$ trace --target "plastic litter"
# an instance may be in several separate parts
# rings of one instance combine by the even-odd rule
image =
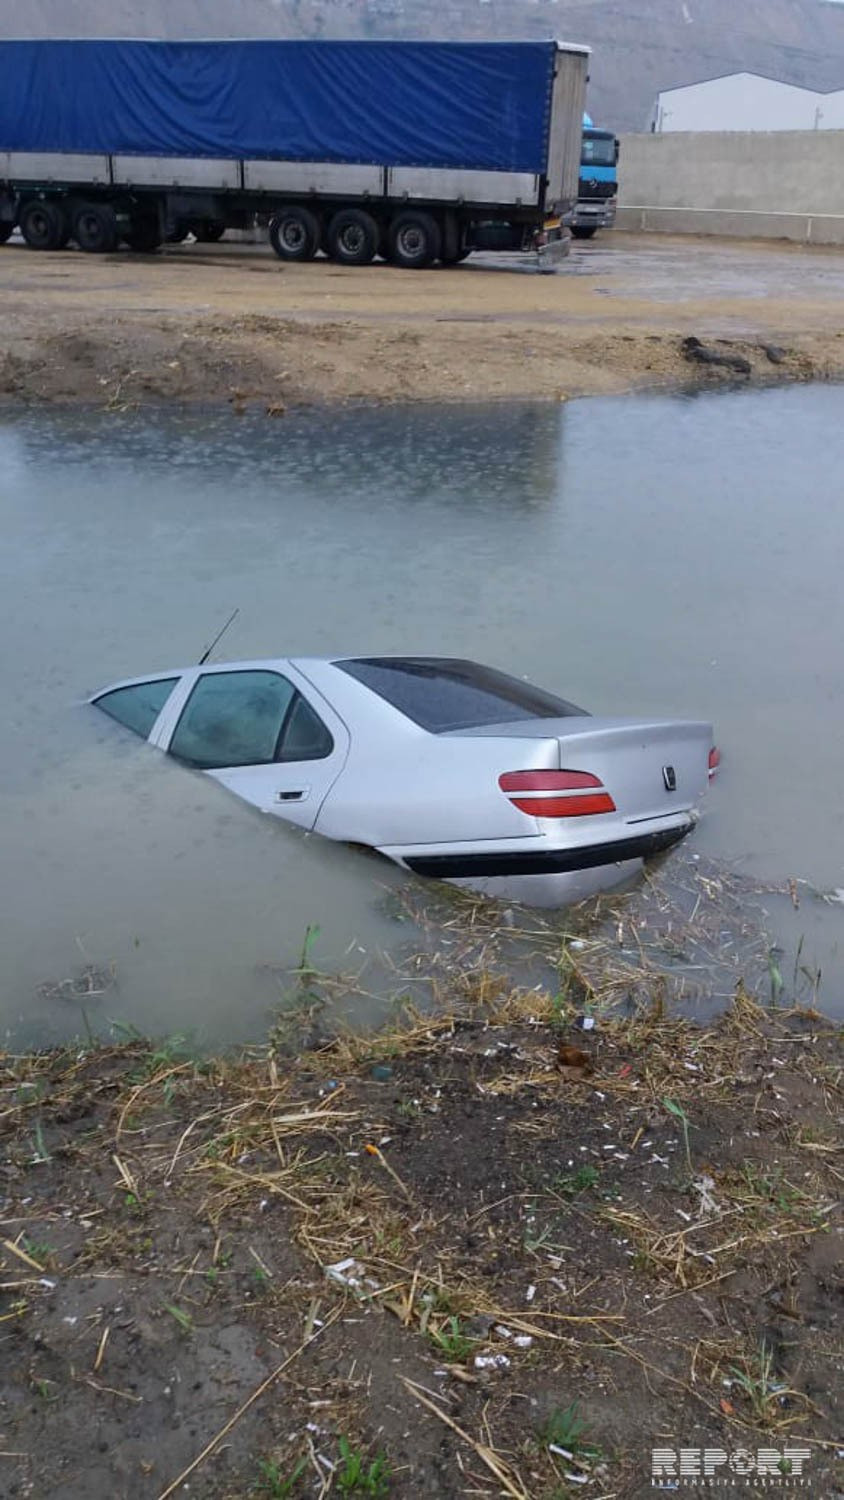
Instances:
[[[474,1361],[475,1368],[480,1369],[494,1369],[505,1370],[510,1368],[511,1361],[508,1356],[501,1354],[496,1354],[484,1355],[480,1354],[475,1356]]]
[[[379,1291],[379,1284],[372,1278],[366,1275],[365,1268],[353,1257],[349,1257],[336,1263],[328,1265],[324,1268],[329,1279],[342,1286],[354,1292],[357,1296],[368,1295],[372,1290]]]
[[[692,1186],[699,1196],[698,1211],[698,1217],[702,1218],[707,1215],[718,1212],[718,1205],[713,1195],[715,1185],[714,1178],[703,1173],[694,1180]]]

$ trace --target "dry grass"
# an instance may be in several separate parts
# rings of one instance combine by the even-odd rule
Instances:
[[[800,1268],[829,1236],[840,1205],[842,1070],[837,1036],[812,1009],[767,1009],[739,980],[721,1020],[701,1027],[674,1011],[665,960],[669,932],[675,953],[706,952],[723,974],[726,893],[704,873],[678,906],[655,881],[644,893],[572,915],[564,937],[551,921],[511,925],[485,903],[450,898],[438,915],[439,945],[408,959],[399,987],[414,976],[433,1012],[407,1001],[377,1035],[340,1032],[296,1055],[293,1016],[284,1038],[241,1058],[191,1059],[141,1041],[0,1059],[0,1122],[17,1188],[0,1249],[1,1319],[22,1328],[61,1278],[127,1273],[137,1256],[138,1228],[154,1243],[165,1222],[208,1225],[213,1240],[159,1270],[171,1308],[184,1309],[186,1338],[203,1306],[197,1291],[227,1275],[225,1246],[277,1206],[301,1269],[278,1285],[257,1236],[247,1244],[275,1328],[313,1381],[314,1338],[338,1316],[351,1327],[384,1317],[409,1356],[432,1367],[424,1383],[399,1367],[405,1424],[421,1410],[447,1433],[455,1462],[454,1494],[552,1495],[565,1481],[565,1462],[518,1428],[501,1379],[538,1391],[547,1366],[589,1389],[643,1390],[664,1424],[690,1404],[711,1435],[791,1431],[824,1447],[829,1425],[786,1349],[769,1346],[729,1296],[741,1282],[748,1307],[777,1287],[779,1316],[801,1323]],[[61,1198],[89,1228],[69,1260],[49,1251],[47,1235],[61,1220],[47,1198],[42,1245],[29,1224],[26,1183],[44,1180],[60,1157]],[[330,1401],[336,1431],[370,1431],[368,1382],[351,1377]],[[263,1385],[239,1403],[161,1498],[206,1462],[263,1394]],[[627,1481],[624,1457],[607,1452],[601,1461],[581,1455],[579,1472],[614,1496]],[[98,1329],[92,1387],[101,1388],[113,1345],[107,1325]],[[481,1111],[475,1148],[453,1147],[468,1114]],[[304,1426],[299,1449],[314,1485],[321,1461]],[[308,969],[307,1029],[320,979]],[[816,1357],[841,1359],[837,1330]],[[592,1030],[573,1030],[583,1013],[598,1021]],[[466,1393],[459,1421],[450,1390]],[[735,953],[748,934],[736,918]]]

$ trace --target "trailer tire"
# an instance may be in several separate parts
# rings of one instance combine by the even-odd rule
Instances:
[[[590,239],[594,237],[597,229],[596,225],[589,226],[587,225],[574,225],[571,230],[573,237],[577,239]]]
[[[11,220],[0,220],[0,245],[5,244],[9,239],[15,228],[15,223]]]
[[[96,254],[109,253],[117,249],[119,238],[115,210],[108,204],[83,202],[77,208],[74,217],[72,235],[80,249],[86,253]]]
[[[158,250],[162,242],[162,238],[158,218],[150,218],[139,217],[131,222],[130,229],[125,238],[125,242],[128,248],[135,253],[150,254]]]
[[[64,210],[60,204],[46,199],[33,199],[22,208],[19,220],[22,236],[29,247],[36,250],[57,250],[65,246],[69,237],[67,220]]]
[[[196,239],[200,243],[217,243],[222,239],[226,231],[226,224],[218,220],[201,220],[192,226]]]
[[[442,247],[442,234],[436,221],[429,213],[409,211],[398,214],[391,223],[389,233],[389,258],[395,265],[410,269],[423,269],[440,257]]]
[[[313,260],[320,245],[320,224],[315,214],[305,206],[291,205],[274,214],[269,223],[269,239],[275,254],[282,260],[300,262]]]
[[[363,210],[350,207],[338,211],[329,223],[326,239],[327,253],[332,260],[340,264],[358,266],[370,264],[378,251],[379,241],[379,227],[373,216]]]

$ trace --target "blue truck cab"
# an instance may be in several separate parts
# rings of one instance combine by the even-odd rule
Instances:
[[[594,127],[590,116],[584,113],[578,197],[571,223],[571,232],[575,238],[591,238],[599,228],[611,228],[615,221],[617,198],[617,166],[619,155],[619,141],[612,132]]]

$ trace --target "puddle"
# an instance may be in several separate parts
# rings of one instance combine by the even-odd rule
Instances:
[[[0,626],[2,630],[0,1036],[45,1043],[81,1031],[81,1009],[155,1031],[192,1030],[212,1042],[261,1036],[311,924],[318,967],[360,974],[356,1014],[369,1017],[416,932],[387,899],[403,882],[392,867],[266,821],[211,782],[167,763],[83,704],[86,694],[120,677],[190,663],[236,606],[241,612],[224,642],[224,656],[386,651],[470,656],[525,675],[597,712],[711,716],[725,762],[695,840],[695,850],[783,893],[764,896],[784,965],[822,972],[820,1003],[842,1013],[844,908],[811,894],[844,886],[844,797],[840,785],[844,722],[840,661],[844,624],[844,523],[837,500],[844,478],[844,392],[832,386],[758,392],[582,401],[563,407],[421,408],[304,413],[277,422],[222,414],[43,413],[4,418],[0,428]],[[787,878],[800,882],[795,908]]]

